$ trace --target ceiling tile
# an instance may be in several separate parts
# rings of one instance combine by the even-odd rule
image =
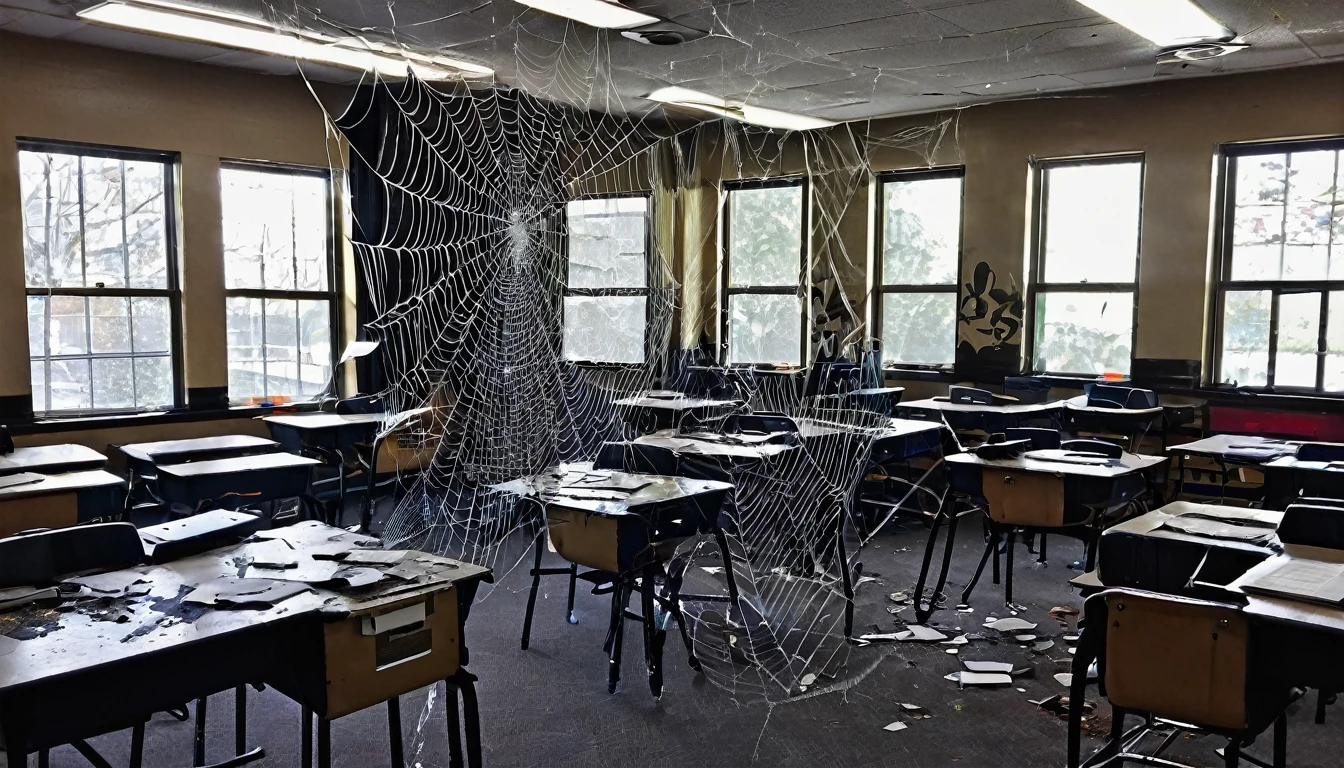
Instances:
[[[1097,18],[1097,13],[1075,0],[985,0],[981,2],[941,8],[931,13],[972,33],[984,33],[1050,23]]]
[[[932,14],[918,13],[908,13],[860,22],[831,26],[793,34],[792,39],[818,51],[829,54],[868,49],[890,48],[913,43],[935,41],[948,37],[966,36],[966,31]]]

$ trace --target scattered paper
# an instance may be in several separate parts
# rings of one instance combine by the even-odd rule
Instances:
[[[968,644],[969,640],[966,634],[962,634],[949,640],[943,641],[943,644],[948,645],[959,646]]]
[[[242,554],[251,559],[251,565],[256,568],[277,570],[292,568],[298,566],[298,557],[291,544],[283,539],[270,539],[247,545]]]
[[[294,567],[282,569],[271,569],[258,567],[254,562],[245,575],[251,578],[261,580],[267,579],[308,584],[321,584],[332,580],[342,567],[338,562],[326,560],[310,560],[300,563],[296,562]]]
[[[351,563],[378,565],[394,565],[399,563],[409,554],[407,550],[359,549],[352,549],[345,554],[344,563]]]
[[[899,641],[906,641],[927,642],[947,640],[947,636],[943,633],[926,626],[916,624],[914,625],[908,625],[904,632],[897,633],[896,638]]]
[[[724,572],[724,566],[701,566],[701,570],[702,570],[706,573],[714,575]]]
[[[1054,646],[1054,642],[1050,640],[1042,640],[1033,644],[1033,650],[1038,653],[1043,653]]]
[[[0,610],[6,610],[11,608],[20,607],[39,600],[54,599],[59,597],[59,591],[54,587],[43,587],[20,586],[0,590]]]
[[[380,343],[377,339],[372,341],[350,341],[337,364],[342,364],[352,359],[365,356],[376,350]]]
[[[916,720],[925,719],[929,719],[934,716],[921,706],[910,703],[899,703],[899,705],[911,718]]]
[[[1037,635],[1028,633],[1029,634],[1020,634],[1015,636],[1014,639],[1019,642],[1024,643],[1032,642],[1037,639]]]
[[[1012,663],[1008,662],[961,660],[968,671],[980,673],[1001,673],[1006,674],[1011,672],[1013,668]]]
[[[904,592],[898,592],[891,592],[888,596],[891,601],[897,603],[904,603],[909,602],[909,596]]]
[[[946,649],[946,653],[950,655],[958,655],[960,649],[955,647]]]
[[[20,641],[14,639],[0,634],[0,658],[14,651],[19,646]]]
[[[1057,606],[1050,609],[1049,615],[1061,622],[1067,622],[1068,617],[1074,617],[1078,616],[1080,612],[1078,608],[1063,606]]]
[[[897,721],[884,726],[884,730],[892,732],[900,731],[905,729],[908,727],[904,722]]]
[[[866,642],[892,642],[898,640],[900,635],[908,635],[909,633],[902,632],[898,633],[880,633],[860,635],[857,639]]]
[[[357,588],[376,583],[383,578],[383,573],[376,569],[365,567],[351,567],[338,570],[333,576],[332,581],[343,582],[350,588]]]
[[[810,673],[806,673],[799,681],[801,686],[810,686],[814,684],[817,678],[816,674]]]
[[[985,627],[1005,633],[1013,633],[1035,629],[1037,624],[1018,618],[1010,617],[1008,618],[991,619],[984,624]]]
[[[1080,636],[1075,634],[1076,635],[1064,635],[1063,640],[1068,643],[1074,643],[1078,642]]]
[[[984,673],[969,671],[962,671],[946,676],[946,678],[957,682],[962,686],[987,686],[1012,685],[1012,678],[1009,674],[1001,673]]]
[[[129,597],[149,594],[150,587],[141,574],[135,571],[122,570],[99,574],[94,574],[68,579],[67,582],[79,585],[98,597]]]
[[[1065,687],[1071,687],[1073,674],[1069,673],[1059,673],[1054,675],[1055,680]]]
[[[232,577],[222,577],[202,584],[184,597],[182,602],[213,606],[238,608],[253,607],[271,607],[291,597],[309,591],[310,587],[305,584],[271,579],[243,579]]]

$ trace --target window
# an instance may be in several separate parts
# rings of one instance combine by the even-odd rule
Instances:
[[[912,366],[942,366],[954,363],[956,344],[962,213],[963,171],[953,170],[885,174],[880,179],[879,247],[875,266],[879,296],[878,321],[884,363]]]
[[[724,336],[727,340],[727,361],[731,364],[775,363],[802,365],[805,316],[802,285],[805,278],[805,213],[806,187],[803,179],[740,183],[727,186],[726,219],[725,287],[726,304]]]
[[[179,401],[174,363],[179,310],[174,238],[170,236],[173,156],[156,153],[19,141],[19,160],[33,408],[42,414],[155,409],[173,406]]]
[[[644,363],[645,343],[648,257],[647,253],[649,200],[645,195],[574,200],[567,204],[566,212],[568,288],[564,301],[564,354],[568,360],[614,363]]]
[[[1129,373],[1133,354],[1136,278],[1140,243],[1143,160],[1133,156],[1076,161],[1050,161],[1038,165],[1039,218],[1036,229],[1036,249],[1028,301],[1034,312],[1033,367],[1039,371],[1074,374]]]
[[[1339,190],[1344,140],[1235,147],[1225,152],[1220,278],[1215,324],[1218,329],[1218,382],[1237,386],[1337,392],[1344,391],[1344,203]]]
[[[312,399],[322,394],[331,382],[335,312],[330,176],[328,171],[239,165],[228,165],[221,169],[221,196],[225,269],[227,354],[230,398],[236,402],[270,402]]]

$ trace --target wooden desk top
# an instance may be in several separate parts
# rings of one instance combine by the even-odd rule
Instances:
[[[216,550],[163,565],[145,566],[119,571],[127,584],[141,578],[140,589],[149,589],[143,596],[83,601],[66,610],[33,604],[0,615],[0,691],[108,663],[122,663],[181,648],[201,640],[309,615],[335,619],[444,589],[457,582],[490,579],[489,569],[417,552],[408,553],[406,560],[424,568],[422,580],[412,582],[386,575],[373,585],[341,591],[313,588],[265,609],[226,609],[183,603],[183,598],[197,586],[223,576],[239,576],[239,558],[246,558],[248,550],[270,542],[250,542]],[[291,542],[299,559],[311,561],[313,553],[346,551],[377,540],[310,521],[262,534]],[[97,613],[105,608],[117,612],[112,616]]]
[[[83,445],[73,444],[56,444],[58,445],[18,447],[10,454],[0,455],[0,475],[22,472],[53,473],[89,469],[99,469],[105,466],[107,459],[104,455]]]
[[[1254,435],[1235,435],[1219,434],[1181,445],[1167,446],[1167,453],[1199,456],[1250,463],[1261,463],[1283,456],[1294,455],[1299,443],[1272,439]]]
[[[665,504],[712,493],[725,492],[733,488],[732,483],[656,475],[635,474],[612,470],[593,470],[591,462],[563,464],[554,471],[490,486],[491,490],[539,500],[544,504],[555,504],[606,517],[637,514],[636,508]]]
[[[150,463],[174,459],[186,460],[193,456],[218,454],[233,451],[260,451],[276,449],[278,443],[267,438],[249,435],[223,435],[210,437],[128,444],[121,446],[120,450],[129,457]]]
[[[983,459],[973,453],[964,453],[947,456],[945,460],[951,464],[976,465],[989,469],[1015,470],[1101,478],[1115,478],[1152,469],[1167,461],[1169,457],[1134,454],[1125,452],[1120,459],[1109,460],[1104,464],[1080,464],[1041,460],[1023,456],[1000,459]]]
[[[181,478],[209,476],[242,472],[280,470],[298,467],[309,467],[322,464],[319,460],[293,454],[278,452],[180,464],[165,465],[158,468],[160,474]]]
[[[104,470],[86,470],[50,475],[43,475],[41,481],[0,488],[0,502],[10,501],[22,498],[52,494],[74,492],[87,489],[111,486],[123,486],[125,481],[120,477]]]
[[[1282,456],[1262,464],[1262,467],[1268,469],[1288,469],[1328,473],[1344,473],[1344,462],[1308,461],[1300,460],[1295,456]]]

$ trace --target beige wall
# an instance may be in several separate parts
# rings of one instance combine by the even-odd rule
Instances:
[[[26,328],[20,201],[15,140],[20,137],[111,145],[180,153],[178,207],[186,388],[219,387],[227,385],[224,286],[218,169],[221,159],[243,159],[320,167],[343,166],[341,145],[328,139],[321,110],[301,78],[268,76],[45,39],[0,33],[0,186],[0,329],[0,397],[28,394],[30,388]],[[348,96],[340,89],[319,89],[331,113],[338,115]]]

